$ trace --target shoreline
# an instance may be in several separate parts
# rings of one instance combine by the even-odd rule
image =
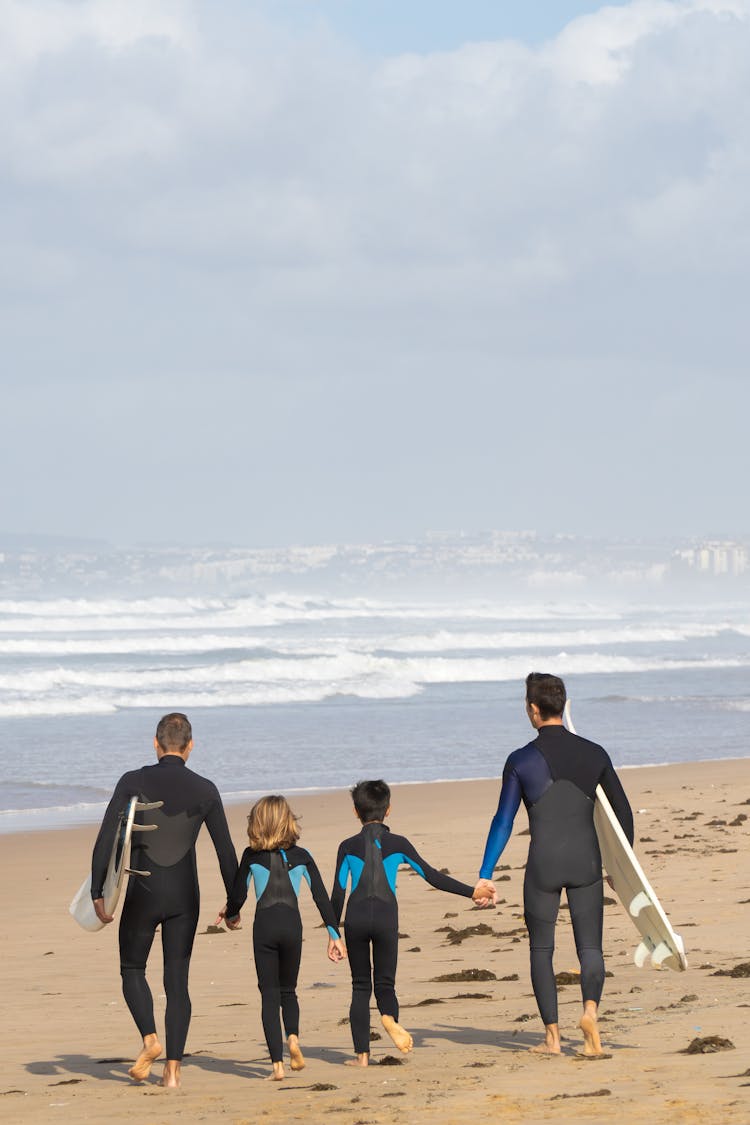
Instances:
[[[98,824],[106,807],[105,801],[81,806],[53,806],[24,809],[0,810],[0,837],[40,832],[45,833],[75,829]],[[747,755],[719,757],[678,762],[663,762],[631,764],[616,766],[617,772],[631,773],[632,771],[680,768],[687,766],[706,766],[716,763],[749,761],[750,751]],[[474,777],[420,779],[404,781],[386,779],[391,786],[412,787],[496,782],[499,786],[501,778],[499,774]],[[322,787],[283,788],[283,792],[296,800],[302,797],[349,791],[349,785]],[[221,794],[227,808],[249,801],[253,802],[270,790],[264,789],[254,789]],[[47,823],[34,823],[34,818],[42,819],[56,813]],[[91,814],[83,816],[78,809],[89,809]],[[18,824],[10,824],[10,818],[17,818]],[[29,823],[19,823],[28,817]]]

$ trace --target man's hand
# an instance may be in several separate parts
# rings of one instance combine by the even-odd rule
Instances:
[[[233,931],[241,929],[241,918],[240,913],[231,919],[226,917],[226,906],[219,913],[214,924],[215,926],[219,926],[223,922],[229,930]]]
[[[347,954],[345,945],[342,939],[337,939],[329,938],[327,953],[329,959],[334,962],[338,962],[346,958]]]
[[[497,901],[497,893],[494,883],[490,880],[484,879],[480,879],[475,886],[472,899],[477,906],[483,908],[496,905]]]
[[[102,923],[107,924],[114,922],[114,916],[107,913],[105,909],[103,897],[92,900],[94,908],[97,917]]]

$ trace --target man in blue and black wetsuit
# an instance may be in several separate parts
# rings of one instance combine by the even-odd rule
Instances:
[[[161,926],[166,999],[166,1061],[162,1085],[177,1086],[180,1082],[180,1069],[191,1013],[187,976],[200,907],[195,850],[196,839],[203,823],[207,825],[218,857],[221,874],[227,893],[231,891],[237,868],[236,853],[230,837],[222,802],[215,784],[188,769],[186,763],[193,746],[191,725],[184,714],[170,713],[159,721],[154,744],[159,762],[124,774],[119,780],[104,817],[93,851],[91,893],[97,915],[105,924],[114,920],[104,909],[103,885],[121,813],[133,795],[145,802],[164,802],[161,808],[136,815],[136,822],[157,824],[157,831],[134,834],[131,861],[133,869],[151,872],[148,877],[130,876],[119,928],[120,963],[124,998],[143,1038],[143,1050],[129,1073],[137,1082],[145,1079],[162,1050],[156,1034],[152,996],[144,973],[157,926]]]
[[[581,972],[581,985],[584,1010],[580,1025],[584,1035],[584,1053],[593,1057],[602,1053],[597,1024],[597,1012],[605,977],[602,949],[603,911],[602,862],[593,820],[595,790],[600,783],[631,845],[633,841],[633,820],[630,805],[605,749],[568,731],[562,723],[567,694],[562,679],[553,675],[532,672],[526,679],[526,709],[529,720],[537,732],[536,740],[510,754],[505,764],[499,804],[489,832],[480,877],[491,879],[497,862],[511,835],[514,818],[522,800],[528,811],[531,838],[524,882],[524,909],[530,944],[532,986],[546,1031],[544,1043],[534,1050],[559,1055],[560,1049],[556,984],[553,967],[554,934],[562,887],[566,890]]]
[[[352,978],[352,998],[350,1010],[350,1023],[356,1057],[354,1065],[369,1065],[370,1033],[369,1004],[373,986],[382,1024],[396,1046],[406,1053],[413,1047],[412,1036],[398,1023],[399,1007],[395,991],[395,979],[398,950],[398,907],[396,895],[397,868],[405,863],[437,889],[471,898],[481,906],[496,902],[494,886],[489,880],[480,880],[474,888],[438,871],[423,860],[406,837],[393,835],[383,822],[390,811],[390,789],[383,780],[360,781],[351,791],[356,813],[362,824],[361,832],[340,844],[331,899],[337,926],[342,914],[347,884],[351,880],[344,930]]]

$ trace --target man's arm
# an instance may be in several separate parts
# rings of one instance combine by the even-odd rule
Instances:
[[[520,784],[514,769],[506,769],[504,772],[498,808],[491,823],[480,871],[480,879],[491,880],[498,860],[510,837],[515,816],[521,803],[522,793]]]
[[[91,896],[93,900],[102,899],[105,879],[116,835],[120,815],[124,810],[130,798],[139,795],[138,778],[138,771],[132,771],[123,775],[119,780],[105,812],[94,846],[92,856],[91,883]]]
[[[600,783],[632,848],[634,840],[634,824],[632,810],[621,783],[610,760],[607,755],[608,763],[600,779]]]
[[[217,789],[215,799],[207,816],[205,822],[215,848],[222,878],[228,896],[230,895],[238,869],[236,853],[229,830],[223,805]]]

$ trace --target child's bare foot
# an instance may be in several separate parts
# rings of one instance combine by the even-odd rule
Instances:
[[[413,1047],[413,1039],[406,1029],[401,1026],[392,1016],[385,1015],[381,1015],[381,1023],[396,1047],[404,1053],[411,1051]]]
[[[561,1046],[559,1034],[559,1028],[557,1024],[545,1025],[545,1038],[543,1042],[529,1049],[533,1053],[548,1055],[561,1055]]]
[[[584,1042],[583,1055],[590,1057],[596,1057],[604,1054],[599,1036],[596,1004],[592,1002],[586,1002],[583,1015],[579,1025],[584,1035]]]
[[[365,1052],[366,1053],[358,1053],[355,1058],[346,1060],[344,1065],[355,1067],[369,1067],[369,1053]]]
[[[292,1071],[299,1071],[305,1067],[306,1061],[304,1057],[299,1044],[299,1040],[297,1035],[290,1035],[287,1040],[290,1057],[290,1066]]]
[[[180,1061],[174,1060],[166,1060],[163,1075],[160,1083],[162,1087],[169,1088],[178,1088],[181,1084],[181,1065]]]
[[[151,1071],[153,1064],[161,1053],[162,1048],[155,1034],[144,1036],[143,1044],[143,1049],[133,1065],[128,1072],[131,1078],[138,1082],[143,1081],[148,1077]]]
[[[282,1081],[285,1077],[284,1065],[283,1062],[272,1062],[272,1073],[267,1076],[266,1080],[278,1081]]]

